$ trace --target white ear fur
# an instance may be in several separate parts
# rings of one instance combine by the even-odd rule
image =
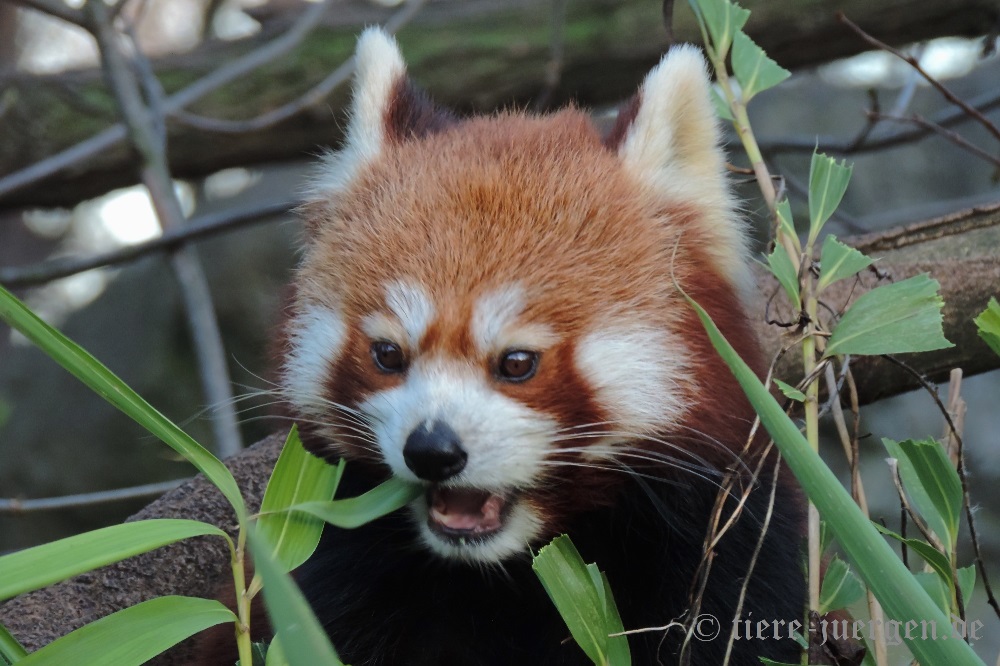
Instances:
[[[706,248],[721,274],[725,276],[745,295],[753,286],[748,264],[747,242],[741,223],[734,211],[734,202],[726,181],[724,154],[719,145],[720,136],[715,113],[710,97],[710,81],[704,59],[696,47],[684,45],[671,49],[647,76],[641,88],[638,111],[618,151],[626,165],[666,200],[693,203],[703,214],[701,232],[711,240],[711,246]]]
[[[355,70],[353,96],[349,112],[349,120],[341,150],[324,155],[309,192],[312,198],[324,198],[344,189],[364,165],[370,163],[381,151],[386,139],[386,116],[395,86],[406,73],[406,67],[395,39],[378,27],[365,29],[358,39],[354,58]]]

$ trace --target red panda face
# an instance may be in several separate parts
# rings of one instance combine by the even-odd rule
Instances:
[[[284,388],[303,422],[311,425],[322,455],[361,461],[428,488],[410,509],[423,544],[443,557],[496,563],[554,536],[581,512],[610,503],[623,474],[655,466],[674,471],[713,472],[717,434],[700,429],[706,440],[693,448],[688,425],[713,362],[676,287],[720,296],[707,299],[742,316],[736,292],[744,275],[743,240],[731,216],[701,58],[687,48],[667,57],[648,79],[634,108],[621,120],[611,145],[601,140],[585,115],[572,109],[540,118],[514,114],[460,121],[434,109],[408,86],[397,48],[383,33],[368,31],[358,45],[359,79],[345,148],[327,159],[305,209],[311,234],[299,273],[284,370]]]

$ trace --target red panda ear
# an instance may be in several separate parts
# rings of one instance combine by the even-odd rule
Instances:
[[[377,159],[389,142],[397,142],[439,130],[454,120],[449,112],[436,109],[424,93],[413,86],[406,76],[406,67],[395,39],[379,28],[369,28],[362,33],[357,42],[355,57],[356,73],[347,129],[340,150],[324,156],[319,172],[313,180],[310,199],[325,199],[348,187],[361,168]]]
[[[695,46],[686,45],[672,48],[647,76],[638,93],[621,111],[617,122],[606,139],[606,144],[617,152],[627,169],[653,189],[667,203],[687,204],[702,213],[697,218],[699,239],[708,239],[708,252],[719,273],[725,276],[739,289],[749,289],[750,284],[745,235],[742,224],[735,213],[733,200],[725,175],[725,156],[719,144],[720,134],[710,95],[710,82],[704,58]]]

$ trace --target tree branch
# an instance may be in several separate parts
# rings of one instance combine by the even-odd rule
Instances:
[[[108,81],[117,101],[131,141],[140,155],[142,180],[148,190],[160,224],[165,229],[179,229],[185,227],[185,217],[167,164],[166,141],[159,83],[153,76],[150,67],[140,62],[144,57],[137,48],[131,49],[138,60],[131,68],[120,48],[120,35],[112,26],[109,11],[103,0],[89,0],[85,7],[89,28],[96,38]],[[232,456],[243,448],[236,414],[232,399],[232,391],[224,348],[206,278],[193,247],[183,246],[172,253],[170,263],[179,284],[191,336],[198,361],[198,369],[207,402],[219,406],[211,421],[217,452],[222,457]],[[148,99],[142,100],[143,89]]]
[[[421,31],[409,31],[401,41],[414,76],[440,102],[460,110],[529,107],[544,87],[546,65],[551,62],[550,3],[539,0],[500,3],[495,0],[439,0],[421,11]],[[98,132],[98,138],[88,139],[107,119],[74,115],[69,123],[64,104],[54,103],[44,78],[19,77],[10,84],[19,94],[18,112],[0,122],[0,135],[13,138],[0,146],[0,175],[0,198],[8,205],[65,204],[134,182],[123,150],[111,150],[124,136],[120,128]],[[943,34],[978,35],[997,18],[994,0],[885,0],[875,4],[852,0],[819,0],[815,3],[761,3],[749,21],[747,33],[783,66],[796,67],[853,54],[866,46],[832,18],[835,8],[863,13],[878,28],[877,38],[898,45]],[[667,46],[660,3],[615,3],[604,0],[579,0],[568,4],[561,77],[550,101],[556,106],[572,100],[587,106],[611,105],[633,93],[646,72]],[[342,22],[301,40],[301,58],[286,59],[272,71],[250,74],[260,64],[274,62],[275,51],[288,52],[297,36],[291,31],[264,47],[284,45],[238,66],[234,76],[228,65],[164,100],[165,115],[184,110],[204,117],[255,118],[302,96],[316,81],[342,64],[361,25]],[[331,111],[308,105],[293,118],[232,141],[229,136],[175,125],[171,129],[171,171],[179,177],[198,177],[229,166],[299,157],[340,141],[340,127],[332,120],[348,96],[337,91],[323,100]],[[250,41],[227,45],[211,44],[185,57],[162,60],[163,80],[188,81],[191,71],[205,71],[246,50]],[[677,10],[673,26],[677,41],[698,41],[698,32],[689,11]],[[87,81],[87,73],[55,78]],[[328,14],[323,21],[334,22],[347,11]],[[85,91],[99,100],[102,92],[92,86]],[[40,160],[45,166],[15,173]],[[361,0],[342,0],[346,11]],[[83,167],[70,174],[64,170],[74,165]],[[373,23],[370,7],[365,22]]]

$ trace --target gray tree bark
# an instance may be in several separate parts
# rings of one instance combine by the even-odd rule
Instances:
[[[429,4],[416,22],[398,35],[413,77],[441,103],[463,111],[529,106],[544,93],[549,104],[560,105],[572,100],[586,107],[613,104],[633,93],[644,75],[668,46],[658,1],[576,0],[568,5],[558,82],[548,91],[546,82],[551,66],[551,3],[538,0],[448,0]],[[993,0],[819,0],[807,3],[791,0],[753,0],[743,3],[753,11],[746,31],[780,64],[790,69],[807,66],[867,50],[865,44],[835,19],[839,10],[883,41],[897,45],[944,35],[979,36],[995,28],[1000,11]],[[18,75],[6,80],[5,98],[17,101],[0,119],[0,174],[8,175],[67,148],[110,126],[117,118],[113,101],[96,70],[45,77]],[[227,86],[198,103],[193,110],[206,116],[233,119],[252,118],[299,96],[349,57],[359,28],[387,17],[355,2],[337,3],[335,12],[290,55]],[[287,121],[263,130],[235,135],[206,132],[172,122],[169,127],[171,169],[177,178],[196,178],[226,167],[305,157],[340,141],[342,124],[338,119],[348,94],[343,87],[316,106]],[[137,181],[130,149],[120,144],[81,164],[35,184],[0,196],[0,206],[67,205]],[[208,43],[190,54],[162,59],[155,66],[168,95],[247,50],[261,39],[229,44]],[[674,38],[678,41],[701,42],[688,4],[675,2]]]

